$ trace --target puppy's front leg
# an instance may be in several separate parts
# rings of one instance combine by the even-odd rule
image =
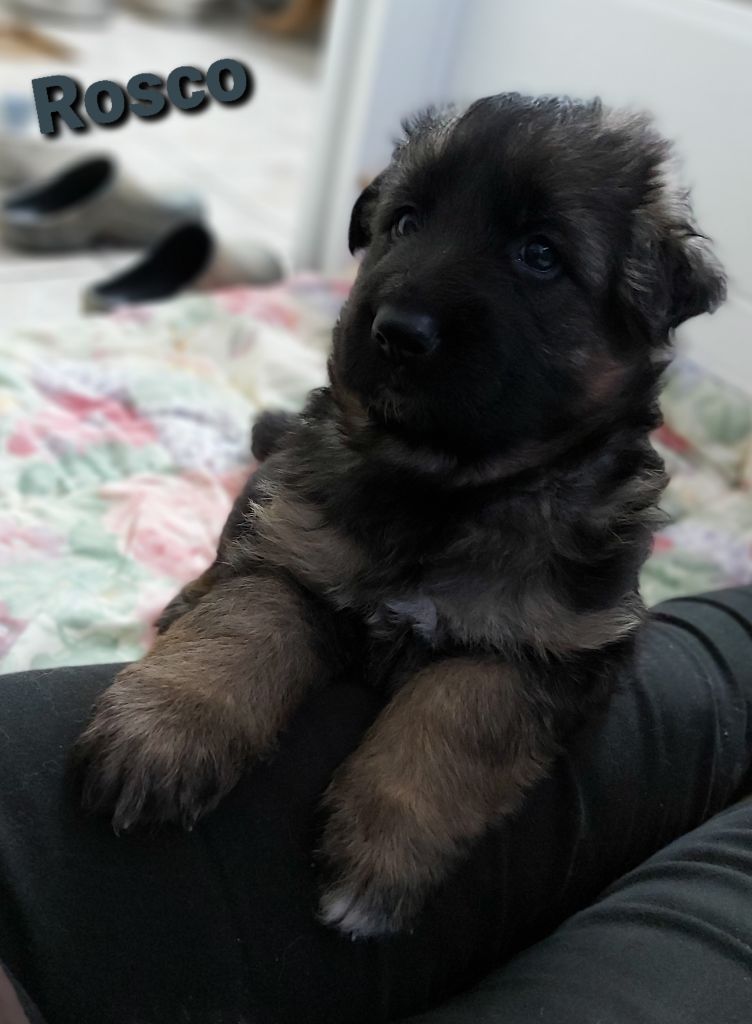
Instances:
[[[217,558],[200,576],[186,584],[174,598],[169,602],[155,622],[157,633],[161,634],[167,631],[174,622],[197,605],[199,601],[203,598],[222,577],[223,571],[222,563]]]
[[[481,835],[495,819],[516,809],[527,787],[543,776],[557,749],[543,701],[537,706],[514,668],[496,661],[456,657],[425,668],[408,681],[381,714],[359,748],[340,768],[324,798],[331,815],[324,834],[323,853],[334,878],[322,897],[322,919],[354,937],[395,932],[411,922],[431,888],[443,879],[470,841]]]
[[[75,755],[82,768],[84,805],[93,810],[112,812],[115,829],[126,828],[141,820],[176,820],[189,827],[235,785],[248,758],[268,753],[278,732],[310,686],[323,679],[326,670],[316,646],[312,613],[303,594],[288,582],[273,575],[229,579],[215,585],[196,606],[177,619],[143,659],[125,668],[97,703],[93,719],[76,744]]]

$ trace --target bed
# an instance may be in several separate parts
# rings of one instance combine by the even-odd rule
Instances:
[[[61,327],[9,332],[0,337],[0,656],[0,671],[134,659],[149,646],[155,617],[182,584],[200,573],[213,558],[216,540],[235,493],[252,468],[249,450],[250,423],[263,407],[298,409],[309,389],[323,383],[330,330],[348,288],[347,282],[303,275],[277,288],[229,290],[105,317],[84,318]],[[672,521],[657,537],[653,554],[643,573],[643,591],[650,604],[667,596],[752,581],[752,400],[686,360],[676,362],[663,399],[666,424],[655,437],[673,478],[664,505]]]

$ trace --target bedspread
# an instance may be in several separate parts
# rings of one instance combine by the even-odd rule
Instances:
[[[226,291],[107,317],[84,318],[61,328],[10,332],[0,342],[0,671],[68,664],[127,660],[139,656],[150,642],[153,619],[183,583],[199,574],[213,558],[217,536],[237,489],[251,468],[249,445],[251,420],[263,407],[299,408],[309,388],[322,384],[331,327],[348,285],[304,275],[279,288]],[[752,402],[681,360],[672,373],[664,404],[668,423],[656,438],[674,476],[665,503],[674,520],[660,535],[643,576],[643,590],[649,603],[677,593],[752,580]]]
[[[149,642],[153,619],[183,583],[199,574],[213,558],[216,540],[234,496],[250,470],[250,422],[262,407],[299,408],[309,388],[322,384],[331,325],[347,286],[303,277],[283,289],[227,291],[109,317],[86,318],[60,328],[14,331],[0,339],[0,670],[122,660],[137,657]]]

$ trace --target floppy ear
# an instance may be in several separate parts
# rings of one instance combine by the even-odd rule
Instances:
[[[673,238],[666,246],[664,261],[668,269],[669,280],[668,285],[669,298],[667,312],[668,325],[671,330],[689,319],[700,314],[712,312],[726,299],[726,277],[711,248],[709,240],[704,236],[689,229],[683,235]]]
[[[695,228],[686,194],[670,196],[666,186],[662,186],[657,196],[637,211],[631,249],[624,265],[623,289],[630,303],[644,319],[649,330],[659,340],[666,340],[670,331],[694,316],[715,310],[726,297],[726,279],[722,268],[713,253],[708,239]]]
[[[371,240],[371,227],[370,220],[374,204],[378,198],[384,174],[383,171],[363,190],[354,205],[349,225],[348,240],[349,249],[352,254],[368,246]]]

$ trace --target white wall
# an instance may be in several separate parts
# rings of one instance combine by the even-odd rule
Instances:
[[[334,0],[329,27],[317,149],[301,211],[301,229],[296,259],[299,266],[338,272],[347,261],[347,231],[351,208],[362,186],[388,162],[395,138],[400,134],[400,122],[405,115],[432,102],[444,102],[450,98],[449,70],[454,67],[453,50],[466,0]]]

